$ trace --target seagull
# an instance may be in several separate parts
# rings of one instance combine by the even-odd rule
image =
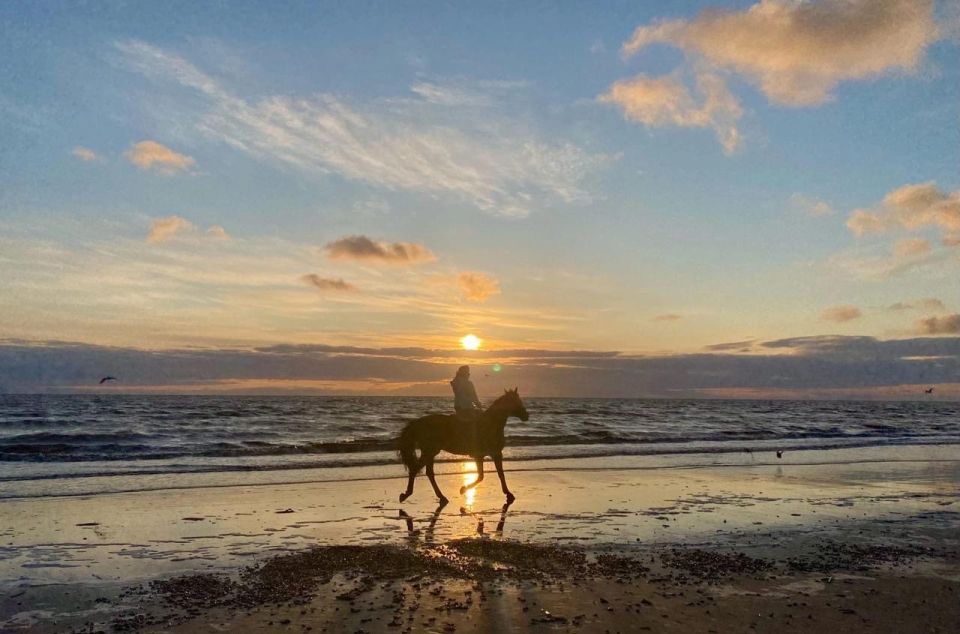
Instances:
[[[777,450],[776,453],[778,459],[782,458],[783,452],[783,450]]]
[[[101,378],[99,382],[101,385],[108,381],[116,381],[116,378],[112,376],[106,376],[102,378]]]
[[[932,394],[935,388],[931,387],[925,390],[926,395],[927,394]]]

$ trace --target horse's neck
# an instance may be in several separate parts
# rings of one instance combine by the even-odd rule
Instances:
[[[491,423],[500,427],[504,427],[509,416],[506,410],[498,408],[490,407],[484,414],[484,418]]]

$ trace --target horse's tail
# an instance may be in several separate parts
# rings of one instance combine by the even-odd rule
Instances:
[[[399,457],[407,469],[409,474],[414,475],[418,473],[423,466],[420,461],[416,453],[418,420],[408,422],[399,435],[397,452]]]

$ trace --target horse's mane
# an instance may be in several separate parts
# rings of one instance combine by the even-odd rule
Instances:
[[[505,405],[508,400],[517,396],[517,390],[516,389],[512,390],[507,390],[492,403],[487,409],[487,411],[492,411],[496,409],[501,409]]]

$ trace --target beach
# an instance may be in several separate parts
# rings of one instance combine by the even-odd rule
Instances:
[[[3,499],[0,626],[3,631],[474,631],[637,631],[819,630],[831,626],[878,631],[951,631],[960,621],[960,456],[955,445],[793,451],[779,459],[768,452],[702,464],[634,456],[508,462],[507,479],[518,500],[507,509],[495,477],[464,496],[456,490],[473,479],[471,463],[447,463],[437,481],[452,502],[439,510],[425,477],[418,480],[415,495],[403,505],[395,501],[405,482],[399,465],[316,470],[311,473],[285,472],[286,483],[250,473],[248,483],[201,482],[196,474],[166,477],[168,487],[131,482],[129,491]]]

